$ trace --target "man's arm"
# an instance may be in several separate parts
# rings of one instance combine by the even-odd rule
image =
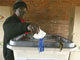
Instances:
[[[7,23],[3,25],[3,27],[4,31],[7,36],[8,37],[12,37],[12,38],[17,36],[25,32],[29,32],[29,30],[27,28],[28,25],[30,25],[30,23]]]

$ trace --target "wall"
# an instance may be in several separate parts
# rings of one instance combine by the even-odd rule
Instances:
[[[72,33],[73,27],[72,29],[73,24],[72,21],[73,23],[74,15],[74,9],[75,7],[71,5],[72,6],[68,6],[68,4],[65,4],[65,6],[62,2],[58,1],[54,1],[50,0],[51,1],[47,0],[38,0],[34,1],[34,0],[31,1],[27,0],[27,2],[26,2],[28,6],[28,14],[29,14],[27,18],[26,16],[26,19],[27,21],[39,24],[44,31],[48,33],[46,34],[55,34],[60,35],[66,38],[71,39],[72,37]]]
[[[22,0],[25,1],[27,3],[28,7],[28,13],[27,13],[25,18],[27,21],[39,24],[44,31],[48,33],[46,34],[55,34],[60,35],[71,40],[72,40],[73,34],[72,36],[73,28],[73,24],[74,16],[74,12],[75,6],[80,6],[80,4],[79,0],[70,0],[72,1],[68,0]],[[13,5],[15,2],[15,0],[9,1],[10,0],[5,0],[5,3],[4,1],[0,1],[2,2],[0,5],[4,5],[13,6]],[[28,14],[30,15],[27,15]]]
[[[0,42],[4,41],[3,40],[3,34],[4,36],[2,25],[3,27],[3,23],[8,16],[10,16],[10,7],[6,6],[0,6],[0,16],[1,14],[4,18],[0,20]]]
[[[80,7],[76,7],[75,10],[75,14],[74,23],[73,36],[73,41],[77,44],[75,45],[80,46]]]
[[[73,30],[74,16],[74,12],[75,6],[80,6],[80,0],[22,0],[25,1],[27,3],[28,7],[28,13],[26,14],[26,18],[25,18],[27,21],[39,24],[43,30],[47,32],[47,34],[55,34],[60,35],[71,40],[72,40],[73,34]],[[1,1],[0,5],[14,6],[12,5],[14,4],[16,0],[4,0],[6,1],[1,0],[0,3]],[[28,14],[30,15],[27,15]]]
[[[75,7],[75,12],[74,21],[73,34],[73,38],[72,39],[75,44],[76,44],[77,48],[76,48],[71,52],[70,56],[70,60],[80,60],[80,56],[79,58],[80,54],[80,6],[76,6],[78,7]]]

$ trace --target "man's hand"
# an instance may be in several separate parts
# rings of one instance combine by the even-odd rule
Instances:
[[[33,34],[37,33],[38,34],[40,30],[40,27],[36,24],[31,24],[27,27],[30,32],[31,30],[32,35]]]

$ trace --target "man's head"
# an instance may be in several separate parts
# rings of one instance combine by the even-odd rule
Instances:
[[[26,3],[25,3],[21,1],[16,3],[15,3],[13,7],[14,10],[16,15],[22,18],[26,12],[27,11],[27,7]]]

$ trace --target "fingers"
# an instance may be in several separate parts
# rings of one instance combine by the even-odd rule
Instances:
[[[40,31],[40,28],[41,27],[37,28],[37,35]]]
[[[34,31],[34,29],[31,25],[30,28],[30,30],[32,34],[36,33]]]
[[[35,24],[33,27],[34,28],[34,32],[38,34],[40,30],[40,27],[39,26]]]
[[[29,27],[29,29],[33,35],[34,34],[37,33],[38,34],[40,30],[40,27],[38,25],[34,24],[30,24]]]

